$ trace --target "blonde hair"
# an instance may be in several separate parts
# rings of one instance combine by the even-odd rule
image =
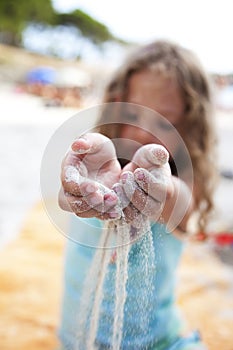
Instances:
[[[128,85],[130,77],[135,73],[146,69],[155,70],[176,79],[181,89],[183,95],[186,108],[181,130],[179,132],[185,143],[190,154],[194,174],[195,204],[198,214],[198,229],[202,231],[206,228],[207,219],[213,207],[213,193],[215,185],[216,173],[216,157],[215,152],[216,138],[213,125],[212,95],[210,82],[208,77],[194,53],[189,50],[169,41],[157,41],[148,45],[140,47],[133,53],[110,81],[105,91],[104,102],[127,102]],[[111,138],[119,137],[121,125],[116,123],[114,128],[110,126],[111,122],[117,122],[117,115],[107,113],[103,112],[102,116],[98,123],[103,124],[100,128],[100,132]],[[107,120],[108,124],[104,124]]]

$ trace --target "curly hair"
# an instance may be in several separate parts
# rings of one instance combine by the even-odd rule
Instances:
[[[174,79],[178,82],[182,93],[184,97],[185,109],[185,115],[179,132],[189,152],[192,163],[194,176],[194,198],[196,211],[198,214],[198,230],[204,232],[210,214],[213,208],[213,195],[216,182],[216,140],[213,115],[213,104],[210,78],[206,73],[198,59],[193,52],[175,43],[160,40],[138,48],[134,51],[116,73],[106,87],[104,98],[104,102],[127,102],[128,85],[130,77],[135,73],[147,69],[161,73]],[[107,113],[103,112],[99,122],[102,125],[99,130],[108,137],[112,138],[119,137],[121,125],[115,123],[115,128],[111,127],[111,123],[117,122],[117,113]],[[105,124],[107,119],[108,125]]]

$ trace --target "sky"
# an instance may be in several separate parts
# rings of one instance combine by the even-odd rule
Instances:
[[[52,0],[56,10],[67,12],[79,8],[95,18],[105,24],[113,34],[123,39],[142,43],[146,43],[155,39],[169,39],[177,42],[194,51],[199,57],[206,69],[212,72],[226,73],[233,72],[233,22],[232,18],[233,10],[233,0],[145,0],[141,1],[129,0],[119,0],[115,1],[101,0]]]

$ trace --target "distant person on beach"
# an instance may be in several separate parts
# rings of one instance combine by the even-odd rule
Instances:
[[[154,255],[156,260],[152,292],[145,290],[138,280],[143,277],[138,266],[140,239],[132,243],[129,256],[127,292],[130,297],[125,306],[121,349],[185,350],[206,349],[198,330],[186,333],[183,320],[178,311],[175,301],[176,270],[181,256],[184,242],[189,236],[188,222],[194,213],[197,219],[196,232],[205,232],[209,215],[213,207],[213,194],[215,183],[216,164],[215,153],[215,133],[213,125],[211,88],[208,76],[193,53],[177,44],[166,41],[159,41],[137,48],[115,74],[107,86],[103,100],[106,104],[97,125],[97,129],[82,136],[73,142],[62,163],[62,186],[59,198],[60,208],[76,213],[70,230],[84,230],[83,235],[88,235],[88,225],[79,225],[80,219],[75,216],[83,218],[93,226],[94,220],[100,227],[104,221],[119,218],[119,199],[128,198],[128,204],[123,207],[124,218],[132,226],[131,235],[137,228],[137,218],[143,215],[149,219],[153,236]],[[75,326],[80,315],[78,306],[87,269],[93,256],[93,249],[68,241],[66,253],[64,294],[61,325],[59,332],[62,350],[75,350]],[[111,298],[113,287],[107,278],[102,304],[96,341],[96,349],[111,349],[111,337],[114,302]],[[137,309],[148,291],[150,295],[152,308],[144,311],[144,316],[149,320],[147,330]],[[68,179],[67,169],[73,165],[79,173],[80,177]],[[188,160],[182,147],[183,141],[191,160],[192,170],[188,164]],[[146,116],[155,114],[154,125]],[[113,255],[110,265],[114,271],[114,259],[118,258]],[[102,185],[109,190],[104,192],[99,191]],[[127,195],[130,186],[131,196]],[[180,135],[180,142],[176,132]]]

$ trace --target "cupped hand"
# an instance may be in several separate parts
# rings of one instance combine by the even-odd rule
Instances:
[[[99,133],[87,133],[73,142],[62,163],[61,179],[62,185],[59,195],[59,204],[62,209],[73,212],[80,217],[98,217],[102,219],[116,218],[120,216],[120,212],[118,206],[118,198],[115,192],[111,189],[114,184],[119,181],[121,168],[116,156],[115,148],[111,140]]]
[[[168,152],[163,146],[155,144],[149,144],[141,147],[135,154],[131,162],[125,166],[120,177],[120,182],[114,185],[113,188],[118,195],[122,204],[125,218],[129,222],[131,222],[134,227],[139,227],[141,223],[141,219],[145,216],[152,220],[157,221],[160,217],[167,199],[172,196],[174,190],[173,185],[170,167],[168,162],[169,156]]]

